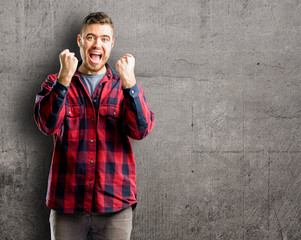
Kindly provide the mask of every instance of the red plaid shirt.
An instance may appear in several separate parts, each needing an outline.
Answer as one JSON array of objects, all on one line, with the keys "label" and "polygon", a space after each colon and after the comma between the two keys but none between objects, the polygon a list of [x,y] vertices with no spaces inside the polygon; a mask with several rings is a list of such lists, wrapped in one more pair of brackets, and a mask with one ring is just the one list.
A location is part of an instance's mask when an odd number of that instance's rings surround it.
[{"label": "red plaid shirt", "polygon": [[42,85],[41,91],[37,94],[35,104],[35,120],[40,130],[47,135],[54,135],[54,149],[48,182],[46,203],[49,208],[66,213],[88,213],[93,212],[104,213],[117,211],[137,203],[136,170],[134,157],[129,137],[140,140],[145,137],[152,129],[154,125],[154,115],[149,107],[142,89],[138,84],[129,89],[123,89],[119,76],[107,64],[107,72],[91,96],[86,88],[80,80],[80,73],[76,72],[68,89],[57,81],[57,74],[49,75]]}]

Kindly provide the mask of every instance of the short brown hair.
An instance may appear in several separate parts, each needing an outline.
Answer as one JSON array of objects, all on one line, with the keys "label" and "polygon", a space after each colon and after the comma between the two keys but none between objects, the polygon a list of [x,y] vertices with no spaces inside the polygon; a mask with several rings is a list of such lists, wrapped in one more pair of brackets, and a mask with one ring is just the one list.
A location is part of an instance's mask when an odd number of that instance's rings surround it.
[{"label": "short brown hair", "polygon": [[82,32],[85,26],[91,24],[107,24],[111,26],[114,31],[114,26],[112,21],[111,19],[106,13],[102,12],[93,12],[95,13],[91,13],[87,16],[85,18],[82,23],[81,30],[80,29],[80,34],[82,34]]}]

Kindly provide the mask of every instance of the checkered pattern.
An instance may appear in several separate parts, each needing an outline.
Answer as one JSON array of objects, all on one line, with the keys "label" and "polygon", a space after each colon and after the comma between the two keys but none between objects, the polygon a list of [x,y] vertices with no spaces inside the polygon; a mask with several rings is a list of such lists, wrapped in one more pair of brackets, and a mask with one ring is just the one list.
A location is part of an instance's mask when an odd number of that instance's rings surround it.
[{"label": "checkered pattern", "polygon": [[91,211],[101,213],[118,211],[136,203],[136,196],[137,192],[136,185],[136,170],[134,157],[129,137],[140,140],[146,136],[152,129],[154,125],[154,115],[149,107],[142,89],[138,84],[130,89],[123,89],[118,74],[107,64],[107,72],[91,97],[87,89],[80,80],[80,73],[76,72],[68,89],[57,81],[57,74],[48,76],[36,98],[35,107],[35,120],[40,130],[47,135],[54,135],[54,151],[49,176],[46,203],[49,208],[66,213],[90,213]]}]

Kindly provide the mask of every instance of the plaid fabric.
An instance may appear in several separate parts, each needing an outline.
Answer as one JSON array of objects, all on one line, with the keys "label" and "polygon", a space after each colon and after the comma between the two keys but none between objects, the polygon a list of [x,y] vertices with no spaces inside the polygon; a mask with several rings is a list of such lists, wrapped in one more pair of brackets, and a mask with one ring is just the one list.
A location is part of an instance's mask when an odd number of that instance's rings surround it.
[{"label": "plaid fabric", "polygon": [[87,89],[80,80],[80,73],[76,72],[68,89],[57,81],[57,74],[49,75],[42,85],[41,91],[37,94],[35,104],[35,120],[40,130],[47,135],[54,135],[54,151],[49,176],[46,203],[49,208],[66,213],[86,213],[95,212],[102,213],[115,212],[137,203],[136,170],[134,157],[129,137],[139,140],[145,137],[152,129],[154,125],[154,116],[149,107],[142,89],[138,84],[130,89],[123,89],[118,74],[107,65],[107,72],[95,90],[91,98]]}]

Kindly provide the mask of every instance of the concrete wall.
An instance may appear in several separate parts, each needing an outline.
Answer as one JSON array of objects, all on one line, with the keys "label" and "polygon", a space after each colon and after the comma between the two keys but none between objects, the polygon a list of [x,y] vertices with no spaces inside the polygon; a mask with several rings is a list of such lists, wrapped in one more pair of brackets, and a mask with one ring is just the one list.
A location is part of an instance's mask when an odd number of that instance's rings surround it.
[{"label": "concrete wall", "polygon": [[133,240],[180,240],[237,239],[252,240],[276,240],[301,239],[301,149],[301,96],[300,91],[301,63],[301,0],[234,0],[112,1],[98,0],[82,1],[78,0],[50,1],[32,0],[2,1],[0,13],[1,27],[1,77],[0,98],[1,104],[0,121],[1,125],[0,180],[0,239],[49,239],[48,211],[44,202],[52,149],[52,139],[39,132],[33,120],[33,110],[34,98],[46,76],[59,70],[58,55],[65,47],[77,52],[76,39],[81,21],[89,12],[102,10],[111,15],[115,24],[116,42],[110,61],[113,66],[118,58],[128,52],[136,57],[136,75],[156,116],[156,125],[154,130],[143,142],[133,141],[138,171],[139,205],[135,213]]}]

